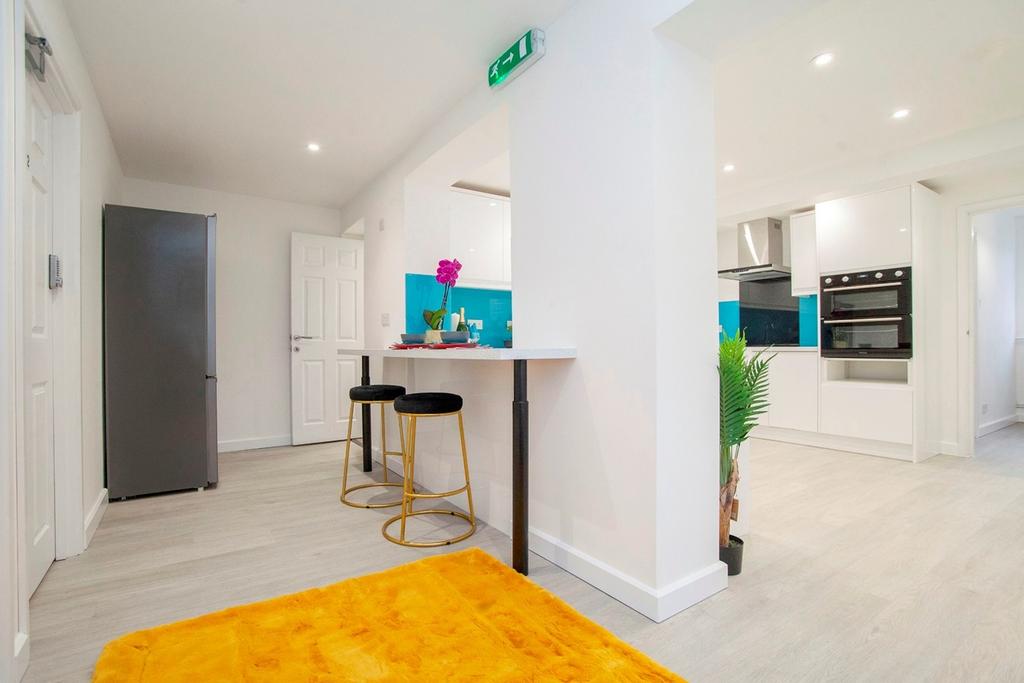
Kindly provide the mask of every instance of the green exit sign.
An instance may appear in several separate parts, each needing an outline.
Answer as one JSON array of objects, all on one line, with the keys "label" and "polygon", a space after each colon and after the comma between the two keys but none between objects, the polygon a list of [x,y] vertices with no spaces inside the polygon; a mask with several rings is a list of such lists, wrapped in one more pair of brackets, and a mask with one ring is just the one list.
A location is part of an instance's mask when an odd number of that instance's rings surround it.
[{"label": "green exit sign", "polygon": [[495,88],[502,86],[523,71],[543,55],[545,50],[544,41],[544,33],[537,29],[531,29],[512,45],[508,48],[495,60],[488,66],[488,82],[490,87]]}]

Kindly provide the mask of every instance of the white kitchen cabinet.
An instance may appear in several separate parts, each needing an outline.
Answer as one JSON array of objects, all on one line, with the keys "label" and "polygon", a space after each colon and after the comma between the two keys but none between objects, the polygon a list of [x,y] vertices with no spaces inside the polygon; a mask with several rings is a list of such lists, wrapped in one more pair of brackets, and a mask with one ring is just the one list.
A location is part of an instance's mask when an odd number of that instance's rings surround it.
[{"label": "white kitchen cabinet", "polygon": [[821,433],[901,444],[911,444],[913,425],[913,392],[908,384],[865,381],[825,381],[821,385],[820,429]]},{"label": "white kitchen cabinet", "polygon": [[792,295],[796,296],[817,294],[819,277],[816,232],[815,212],[809,212],[792,216],[789,222],[790,244],[789,254],[790,258]]},{"label": "white kitchen cabinet", "polygon": [[818,391],[819,387],[818,374],[819,365],[817,351],[779,351],[769,363],[769,408],[766,418],[762,423],[772,427],[814,432],[818,431]]},{"label": "white kitchen cabinet", "polygon": [[464,265],[460,275],[460,286],[508,286],[511,278],[510,255],[510,215],[507,201],[500,198],[452,191],[450,203],[450,253]]},{"label": "white kitchen cabinet", "polygon": [[[813,432],[818,430],[818,355],[815,349],[806,351],[788,350],[778,351],[769,364],[769,409],[756,420],[759,426],[790,429]],[[751,358],[758,349],[747,349],[747,359]]]},{"label": "white kitchen cabinet", "polygon": [[510,283],[512,279],[512,262],[511,251],[512,247],[511,236],[511,202],[502,202],[503,226],[503,280]]},{"label": "white kitchen cabinet", "polygon": [[834,200],[816,205],[815,216],[818,265],[820,273],[837,273],[897,266],[910,264],[912,259],[911,242],[911,201],[910,186]]}]

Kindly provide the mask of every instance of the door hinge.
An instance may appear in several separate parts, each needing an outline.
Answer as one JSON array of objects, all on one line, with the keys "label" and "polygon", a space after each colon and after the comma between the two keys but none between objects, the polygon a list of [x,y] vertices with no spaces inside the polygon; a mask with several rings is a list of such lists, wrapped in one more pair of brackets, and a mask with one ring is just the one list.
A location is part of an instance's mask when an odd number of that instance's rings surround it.
[{"label": "door hinge", "polygon": [[30,168],[31,164],[31,159],[30,155],[26,155],[26,167],[29,168]]}]

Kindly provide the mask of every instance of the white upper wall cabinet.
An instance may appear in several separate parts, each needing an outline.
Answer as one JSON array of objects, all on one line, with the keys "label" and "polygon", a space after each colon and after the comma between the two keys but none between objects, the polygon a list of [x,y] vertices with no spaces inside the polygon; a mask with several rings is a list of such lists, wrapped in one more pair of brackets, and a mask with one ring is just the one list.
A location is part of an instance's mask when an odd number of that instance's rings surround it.
[{"label": "white upper wall cabinet", "polygon": [[464,263],[459,284],[466,286],[484,286],[507,287],[511,279],[511,262],[510,258],[511,234],[509,202],[505,199],[452,191],[450,199],[450,253]]},{"label": "white upper wall cabinet", "polygon": [[817,205],[815,215],[818,267],[822,274],[864,270],[910,264],[912,259],[911,240],[911,205],[910,186],[825,202]]},{"label": "white upper wall cabinet", "polygon": [[818,294],[818,265],[815,212],[809,212],[790,216],[790,258],[792,294],[796,296],[814,294]]},{"label": "white upper wall cabinet", "polygon": [[511,202],[501,202],[503,208],[502,212],[503,240],[503,280],[511,284],[512,278],[512,263],[511,252],[512,248],[511,235],[512,228],[511,223]]}]

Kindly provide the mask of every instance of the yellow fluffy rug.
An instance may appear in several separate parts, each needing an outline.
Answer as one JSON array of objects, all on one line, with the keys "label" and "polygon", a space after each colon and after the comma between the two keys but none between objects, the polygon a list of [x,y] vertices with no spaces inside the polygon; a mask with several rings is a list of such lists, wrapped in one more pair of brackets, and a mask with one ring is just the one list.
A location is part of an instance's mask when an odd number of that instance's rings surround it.
[{"label": "yellow fluffy rug", "polygon": [[101,653],[94,675],[94,682],[237,682],[432,681],[683,681],[672,673],[486,553],[476,549],[431,557],[375,574],[133,633],[110,642]]}]

